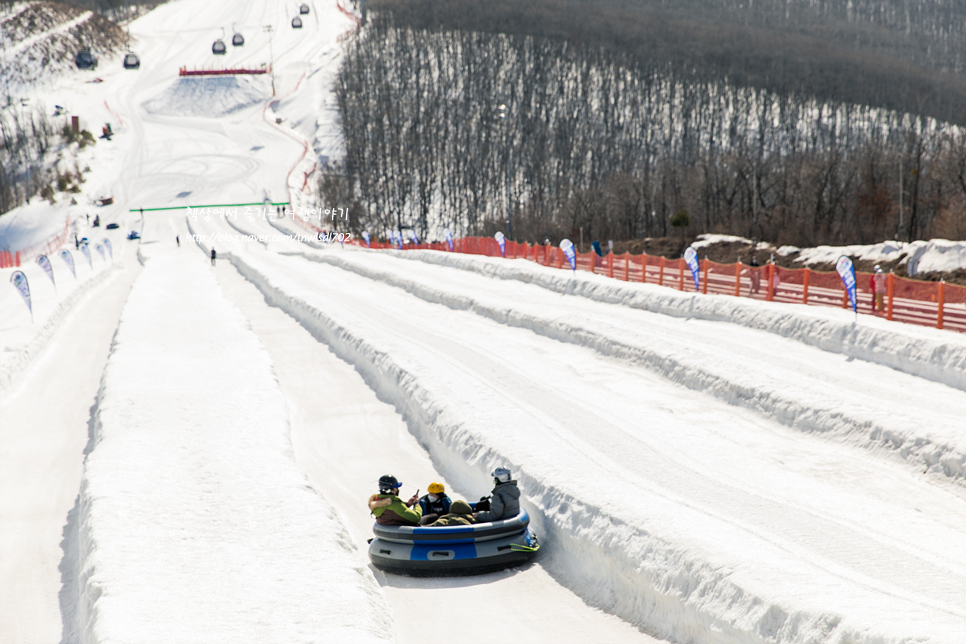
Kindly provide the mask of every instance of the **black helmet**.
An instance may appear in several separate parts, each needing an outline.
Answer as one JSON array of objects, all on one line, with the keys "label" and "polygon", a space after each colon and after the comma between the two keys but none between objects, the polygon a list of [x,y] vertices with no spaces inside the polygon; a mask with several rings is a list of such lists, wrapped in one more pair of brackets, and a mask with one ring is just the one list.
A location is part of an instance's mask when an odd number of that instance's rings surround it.
[{"label": "black helmet", "polygon": [[402,483],[398,481],[393,475],[384,475],[380,477],[378,484],[380,492],[390,492],[401,487]]}]

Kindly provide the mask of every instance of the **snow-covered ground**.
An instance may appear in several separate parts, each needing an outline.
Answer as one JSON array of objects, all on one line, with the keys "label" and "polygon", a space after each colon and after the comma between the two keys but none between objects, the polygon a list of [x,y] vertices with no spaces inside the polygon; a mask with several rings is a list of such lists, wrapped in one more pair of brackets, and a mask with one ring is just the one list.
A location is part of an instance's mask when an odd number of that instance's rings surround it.
[{"label": "snow-covered ground", "polygon": [[[778,255],[786,256],[798,253],[795,261],[804,265],[833,264],[843,255],[870,262],[896,262],[896,266],[905,266],[908,275],[912,276],[920,273],[939,272],[951,272],[966,268],[966,242],[936,239],[928,241],[916,241],[909,243],[894,241],[887,241],[875,244],[836,246],[821,246],[805,249],[793,246],[783,246],[775,248],[766,243],[759,243],[758,249],[772,249]],[[697,249],[717,242],[740,242],[750,245],[752,241],[742,237],[727,235],[708,234],[699,236],[699,240],[692,245]]]},{"label": "snow-covered ground", "polygon": [[[337,36],[355,25],[330,2],[314,2],[299,32],[288,26],[298,6],[256,1],[201,4],[175,0],[132,23],[143,65],[137,73],[101,66],[102,84],[76,73],[47,98],[122,123],[114,140],[94,147],[87,190],[112,193],[116,203],[97,212],[143,234],[141,242],[116,241],[114,263],[79,262],[76,284],[54,260],[58,292],[34,264],[24,268],[36,293],[34,324],[11,286],[0,291],[6,384],[0,386],[0,642],[491,642],[496,637],[535,642],[675,642],[683,644],[961,644],[966,638],[966,344],[963,335],[850,316],[842,311],[689,294],[509,261],[431,252],[374,252],[299,242],[297,225],[256,215],[148,210],[162,207],[313,199],[300,188],[317,155],[340,149],[325,85],[338,62]],[[380,474],[394,473],[407,495],[437,479],[456,497],[474,499],[489,491],[489,472],[498,464],[512,467],[544,547],[535,564],[469,579],[409,579],[373,570],[365,554],[372,521],[364,505]],[[178,81],[179,66],[258,66],[274,56],[277,103],[265,78],[200,84]],[[221,59],[210,54],[211,41],[234,25],[247,39]],[[28,236],[27,214],[13,232]],[[275,25],[272,48],[262,24]]]}]

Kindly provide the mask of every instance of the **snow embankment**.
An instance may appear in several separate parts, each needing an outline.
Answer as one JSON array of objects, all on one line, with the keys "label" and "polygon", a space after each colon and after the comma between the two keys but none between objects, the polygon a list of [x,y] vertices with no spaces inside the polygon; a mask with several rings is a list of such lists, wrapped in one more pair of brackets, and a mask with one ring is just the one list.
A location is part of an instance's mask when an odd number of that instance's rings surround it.
[{"label": "snow embankment", "polygon": [[840,256],[845,255],[866,261],[885,262],[895,262],[897,266],[906,265],[907,274],[911,276],[923,273],[938,272],[952,272],[966,267],[966,242],[937,239],[928,241],[920,240],[909,243],[890,241],[869,245],[854,245],[837,247],[829,246],[801,249],[794,247],[784,247],[777,252],[785,255],[800,252],[796,260],[806,265],[821,264],[834,264]]},{"label": "snow embankment", "polygon": [[273,374],[270,359],[238,310],[224,299],[204,257],[176,252],[152,253],[125,306],[101,384],[91,429],[81,493],[66,530],[63,603],[66,642],[169,642],[173,641],[238,642],[385,642],[394,639],[391,611],[358,549],[347,536],[341,520],[307,483],[292,459],[286,404]]},{"label": "snow embankment", "polygon": [[[259,253],[240,253],[230,257],[238,271],[261,290],[268,303],[285,311],[341,358],[354,365],[381,398],[394,404],[454,489],[473,489],[488,466],[500,462],[512,466],[526,494],[526,503],[547,550],[543,566],[588,601],[662,637],[699,644],[824,643],[899,644],[910,632],[924,642],[951,642],[966,630],[960,617],[945,606],[928,608],[929,619],[905,618],[898,614],[923,605],[903,589],[851,577],[855,571],[840,568],[801,548],[803,540],[773,540],[736,517],[705,511],[664,491],[628,468],[608,462],[593,450],[594,426],[586,423],[588,450],[582,449],[563,428],[530,427],[527,419],[508,420],[507,415],[526,409],[481,385],[451,384],[461,370],[433,358],[424,338],[410,337],[413,329],[381,325],[367,310],[341,303],[338,289],[321,293],[303,269],[286,271],[278,261]],[[666,535],[687,534],[692,542],[711,544],[703,550]],[[377,291],[361,293],[358,299],[372,301]],[[958,634],[937,635],[953,623]],[[795,516],[802,527],[817,517]],[[881,626],[879,618],[891,614],[900,616]],[[332,283],[332,275],[322,275],[318,283]],[[458,364],[468,351],[450,358]],[[439,351],[448,355],[454,347],[441,347]],[[775,586],[775,573],[784,581]],[[816,590],[823,587],[833,599]]]},{"label": "snow embankment", "polygon": [[16,290],[5,286],[0,296],[0,303],[5,313],[0,326],[3,338],[3,346],[0,355],[0,392],[6,393],[23,373],[69,316],[81,299],[113,281],[124,267],[122,256],[125,251],[124,246],[116,246],[114,251],[118,256],[116,260],[108,256],[103,260],[95,251],[90,266],[78,251],[70,249],[74,256],[76,277],[69,270],[61,258],[52,253],[49,258],[57,283],[56,289],[38,265],[32,261],[19,269],[5,269],[0,272],[0,281],[9,282],[13,270],[21,270],[27,275],[30,286],[33,309],[33,323],[29,311]]},{"label": "snow embankment", "polygon": [[161,93],[143,104],[144,109],[149,113],[162,116],[219,118],[261,103],[270,96],[270,88],[266,80],[253,76],[196,76],[194,77],[180,77]]},{"label": "snow embankment", "polygon": [[766,303],[725,296],[688,294],[669,288],[651,288],[646,285],[632,284],[582,272],[572,274],[544,267],[525,260],[505,260],[432,251],[380,251],[400,257],[474,272],[500,279],[523,281],[554,291],[677,317],[729,322],[777,334],[824,350],[879,364],[966,391],[966,339],[958,334],[889,322],[864,316],[857,322],[849,312],[837,309]]},{"label": "snow embankment", "polygon": [[[746,351],[717,355],[706,352],[724,330],[702,345],[700,336],[693,336],[693,346],[659,333],[644,335],[645,320],[623,320],[585,300],[566,306],[508,286],[506,293],[487,292],[488,278],[455,285],[440,274],[403,270],[384,255],[326,252],[299,254],[308,259],[327,263],[405,290],[422,299],[458,310],[468,310],[503,324],[526,328],[546,337],[594,349],[599,353],[639,363],[686,387],[761,413],[799,431],[836,437],[843,442],[892,456],[920,470],[927,469],[961,483],[966,477],[966,439],[956,414],[942,413],[963,399],[962,392],[946,390],[942,383],[958,383],[964,375],[955,373],[955,360],[942,371],[943,356],[958,356],[966,362],[966,339],[955,334],[909,329],[853,327],[852,341],[808,335],[839,332],[848,324],[831,318],[812,318],[805,307],[747,302],[720,296],[694,296],[652,286],[616,284],[597,275],[575,280],[548,269],[529,271],[530,266],[504,266],[510,262],[475,261],[480,273],[504,277],[520,271],[535,278],[530,280],[553,290],[583,294],[590,300],[613,302],[641,309],[683,314],[690,307],[699,313],[690,317],[731,321],[757,330],[769,319],[795,333],[778,333],[823,349],[850,355],[884,355],[883,346],[901,353],[904,341],[918,341],[912,373],[921,376],[923,361],[939,384],[927,386],[938,404],[913,415],[905,408],[855,389],[855,379],[836,381],[837,374],[820,371],[809,374],[806,366],[815,357],[803,353],[796,383],[786,380],[787,369],[769,370]],[[774,361],[778,364],[797,357],[776,341]],[[474,259],[437,253],[464,268],[473,268]],[[838,368],[836,361],[828,360],[831,369]],[[875,382],[875,371],[869,373],[869,382]],[[414,251],[395,255],[408,258]]]}]

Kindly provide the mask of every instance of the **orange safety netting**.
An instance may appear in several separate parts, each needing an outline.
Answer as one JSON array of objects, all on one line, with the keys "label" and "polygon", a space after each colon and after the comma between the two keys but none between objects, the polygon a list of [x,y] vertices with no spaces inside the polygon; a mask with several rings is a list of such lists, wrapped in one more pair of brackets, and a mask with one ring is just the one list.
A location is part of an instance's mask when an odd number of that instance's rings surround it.
[{"label": "orange safety netting", "polygon": [[[701,292],[744,297],[766,301],[850,308],[850,303],[842,281],[837,272],[785,268],[772,264],[754,267],[742,263],[722,264],[705,259],[700,261],[699,282]],[[939,282],[924,282],[888,274],[881,310],[876,310],[872,274],[856,272],[858,313],[875,315],[892,320],[966,333],[966,287]],[[576,270],[590,272],[620,280],[654,284],[694,293],[695,286],[691,272],[683,259],[667,259],[660,256],[623,254],[598,256],[595,252],[576,254]],[[524,259],[555,268],[569,268],[569,264],[559,247],[505,241],[505,258]],[[495,257],[502,256],[497,240],[490,237],[467,237],[454,240],[454,252]],[[405,250],[426,249],[448,251],[447,243],[438,242],[429,244],[405,244]],[[371,248],[392,248],[392,244],[372,241]]]},{"label": "orange safety netting", "polygon": [[65,243],[69,234],[69,222],[65,217],[65,221],[63,230],[49,238],[39,243],[29,247],[17,250],[9,251],[0,251],[0,268],[15,267],[20,267],[22,262],[26,262],[41,255],[46,255],[56,251]]}]

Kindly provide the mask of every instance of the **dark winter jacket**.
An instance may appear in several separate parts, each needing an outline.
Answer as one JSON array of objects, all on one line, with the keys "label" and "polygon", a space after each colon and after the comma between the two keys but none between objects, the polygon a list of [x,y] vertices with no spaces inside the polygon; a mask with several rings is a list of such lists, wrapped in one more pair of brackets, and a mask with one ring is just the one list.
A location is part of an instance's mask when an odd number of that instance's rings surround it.
[{"label": "dark winter jacket", "polygon": [[460,500],[453,502],[450,509],[450,513],[445,515],[430,525],[435,526],[468,525],[472,525],[473,521],[472,514],[472,508],[467,502]]},{"label": "dark winter jacket", "polygon": [[409,526],[418,525],[423,510],[417,506],[410,510],[399,497],[394,495],[375,494],[370,497],[368,505],[372,513],[376,518],[377,523],[384,525],[405,525]]},{"label": "dark winter jacket", "polygon": [[517,485],[517,480],[512,480],[499,484],[493,489],[490,505],[490,510],[479,513],[476,519],[477,523],[493,521],[515,517],[519,513],[520,509],[519,498],[521,493]]},{"label": "dark winter jacket", "polygon": [[425,495],[419,499],[419,505],[422,511],[422,515],[426,516],[430,514],[435,514],[441,517],[449,512],[452,500],[447,495],[443,494],[434,502],[429,499],[429,495]]}]

